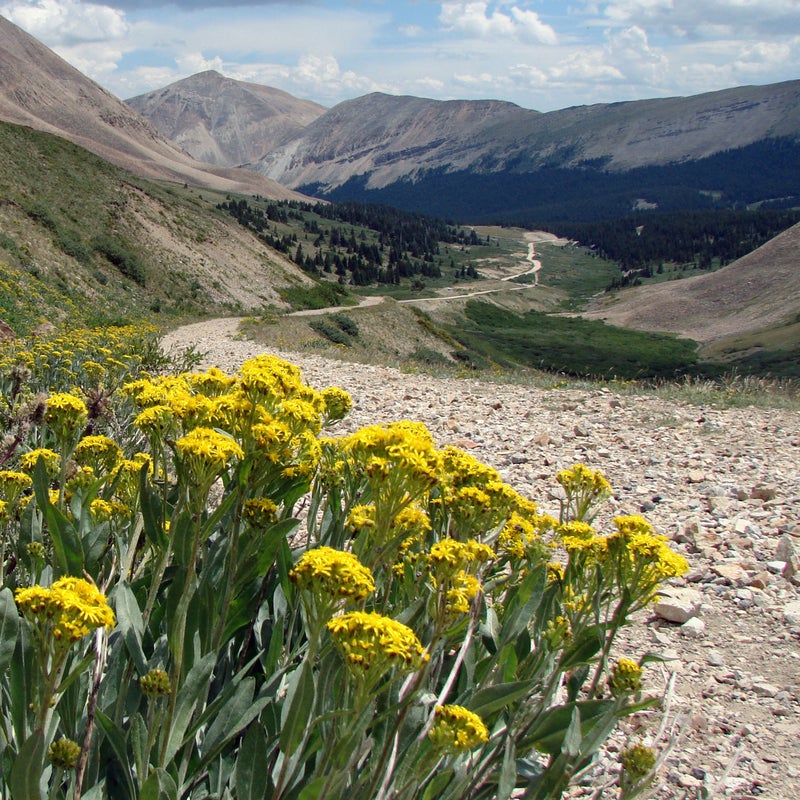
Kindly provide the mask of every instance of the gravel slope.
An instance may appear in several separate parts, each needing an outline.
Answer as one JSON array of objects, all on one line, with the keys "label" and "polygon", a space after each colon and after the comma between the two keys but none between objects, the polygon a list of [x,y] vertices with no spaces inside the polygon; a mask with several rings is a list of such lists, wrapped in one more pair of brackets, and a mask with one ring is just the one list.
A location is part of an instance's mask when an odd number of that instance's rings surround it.
[{"label": "gravel slope", "polygon": [[[506,480],[538,502],[543,511],[558,513],[555,472],[578,461],[603,470],[616,490],[605,514],[642,513],[688,557],[692,568],[684,587],[695,592],[700,611],[684,626],[647,614],[624,635],[626,654],[636,657],[648,650],[661,654],[665,662],[648,670],[654,691],[664,687],[673,675],[668,731],[678,743],[667,757],[651,796],[655,798],[695,798],[703,788],[710,797],[787,799],[800,790],[800,574],[789,580],[800,546],[800,415],[787,410],[723,409],[676,404],[653,396],[622,396],[607,390],[544,389],[492,384],[470,379],[438,379],[390,368],[343,363],[308,354],[281,352],[281,356],[300,366],[307,381],[317,388],[337,384],[352,394],[355,408],[333,433],[405,418],[424,421],[440,445],[455,444],[498,469]],[[193,347],[206,354],[203,364],[234,372],[244,360],[264,350],[252,342],[236,338],[238,321],[227,319],[189,325],[165,336],[164,349]],[[591,784],[574,788],[570,796],[593,796],[602,772],[611,764],[617,743],[613,741]],[[659,717],[639,720],[639,735],[654,736]]]}]

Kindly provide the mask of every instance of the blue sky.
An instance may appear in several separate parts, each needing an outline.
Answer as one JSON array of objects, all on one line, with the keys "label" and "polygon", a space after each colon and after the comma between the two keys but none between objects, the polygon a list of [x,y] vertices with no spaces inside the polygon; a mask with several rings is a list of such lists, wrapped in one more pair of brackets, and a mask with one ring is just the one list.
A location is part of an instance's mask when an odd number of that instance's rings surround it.
[{"label": "blue sky", "polygon": [[229,77],[273,86],[327,106],[374,91],[438,98],[501,99],[542,111],[593,103],[692,94],[746,84],[761,84],[800,78],[800,0],[514,0],[248,0],[109,0],[105,3],[76,0],[0,0],[0,13],[42,41],[91,78],[122,99],[159,88],[205,69],[215,69]]}]

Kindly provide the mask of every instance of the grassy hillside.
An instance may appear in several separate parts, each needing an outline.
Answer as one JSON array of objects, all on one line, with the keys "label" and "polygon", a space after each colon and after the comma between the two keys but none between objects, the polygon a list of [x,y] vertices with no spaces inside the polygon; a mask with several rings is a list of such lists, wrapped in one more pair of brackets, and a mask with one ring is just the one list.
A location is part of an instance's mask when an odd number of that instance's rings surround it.
[{"label": "grassy hillside", "polygon": [[292,263],[247,233],[214,207],[216,200],[185,187],[162,185],[139,179],[61,138],[0,122],[0,279],[15,290],[0,292],[0,317],[22,334],[44,318],[55,323],[62,321],[98,324],[123,317],[244,312],[270,302],[281,303],[277,287],[309,283]]}]

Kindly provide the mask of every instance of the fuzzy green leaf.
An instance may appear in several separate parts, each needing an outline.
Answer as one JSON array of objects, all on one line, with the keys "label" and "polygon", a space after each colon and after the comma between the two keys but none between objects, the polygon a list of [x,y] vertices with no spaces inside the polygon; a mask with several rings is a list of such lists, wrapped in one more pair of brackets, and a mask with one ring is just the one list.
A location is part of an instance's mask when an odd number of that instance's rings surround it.
[{"label": "fuzzy green leaf", "polygon": [[264,756],[267,751],[267,740],[261,725],[253,724],[249,728],[242,741],[237,756],[235,768],[235,795],[238,800],[265,800],[268,786],[268,775],[263,763]]},{"label": "fuzzy green leaf", "polygon": [[43,734],[38,733],[29,737],[22,745],[14,761],[8,783],[11,795],[16,800],[40,800],[43,796],[40,785],[44,762],[45,746]]},{"label": "fuzzy green leaf", "polygon": [[145,675],[148,670],[147,663],[142,646],[142,640],[144,633],[144,621],[137,600],[129,584],[121,581],[114,592],[115,609],[118,626],[129,654],[140,676]]},{"label": "fuzzy green leaf", "polygon": [[282,711],[280,745],[282,751],[289,756],[293,754],[302,740],[312,713],[315,693],[314,679],[311,668],[305,661],[298,672],[297,678],[289,687]]},{"label": "fuzzy green leaf", "polygon": [[7,587],[0,590],[0,671],[4,671],[13,656],[16,645],[19,629],[19,612],[14,601],[12,591]]}]

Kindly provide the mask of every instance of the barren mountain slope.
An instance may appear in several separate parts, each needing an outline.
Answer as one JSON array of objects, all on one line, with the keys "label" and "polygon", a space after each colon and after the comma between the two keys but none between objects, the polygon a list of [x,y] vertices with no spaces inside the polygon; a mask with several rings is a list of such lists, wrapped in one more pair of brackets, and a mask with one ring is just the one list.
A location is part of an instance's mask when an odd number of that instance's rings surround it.
[{"label": "barren mountain slope", "polygon": [[597,307],[583,316],[602,319],[611,324],[642,330],[675,332],[702,343],[785,325],[795,321],[800,313],[800,223],[789,229],[753,252],[713,273],[681,280],[626,289],[612,298],[602,298]]},{"label": "barren mountain slope", "polygon": [[298,196],[279,185],[249,171],[218,168],[195,161],[162,137],[152,125],[121,101],[89,79],[35,39],[4,18],[0,16],[0,118],[60,136],[80,145],[113,163],[145,177],[182,182],[228,191],[259,193],[278,198]]},{"label": "barren mountain slope", "polygon": [[800,137],[800,80],[765,86],[746,86],[694,96],[575,107],[543,114],[500,101],[441,101],[373,94],[340,103],[282,146],[267,154],[254,168],[287,185],[296,187],[316,183],[335,188],[356,175],[369,175],[368,188],[379,188],[427,170],[490,172],[531,172],[546,166],[574,167],[599,160],[612,171],[702,159],[724,150],[743,147],[770,137]]},{"label": "barren mountain slope", "polygon": [[226,78],[211,69],[176,82],[162,89],[129,99],[125,102],[144,116],[168,139],[199,160],[222,166],[235,166],[258,159],[322,115],[327,109],[313,102],[299,99],[278,89]]}]

